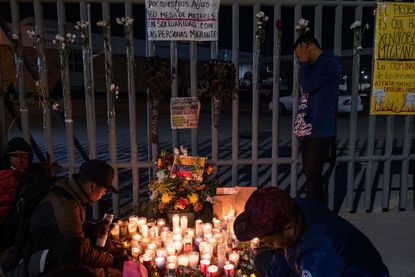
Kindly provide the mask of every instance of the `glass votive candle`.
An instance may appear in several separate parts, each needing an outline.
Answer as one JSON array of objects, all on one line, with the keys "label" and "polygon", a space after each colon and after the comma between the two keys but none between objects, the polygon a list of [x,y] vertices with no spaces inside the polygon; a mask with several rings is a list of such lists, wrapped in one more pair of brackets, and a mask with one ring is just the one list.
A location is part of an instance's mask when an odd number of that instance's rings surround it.
[{"label": "glass votive candle", "polygon": [[204,223],[202,229],[203,227],[203,233],[206,234],[212,233],[212,224],[210,223]]},{"label": "glass votive candle", "polygon": [[186,232],[186,231],[188,227],[188,217],[184,215],[182,217],[181,215],[180,222],[180,227],[182,230],[182,232]]},{"label": "glass votive candle", "polygon": [[238,265],[239,259],[240,257],[238,253],[232,252],[234,253],[230,253],[228,257],[229,261],[233,263],[236,268]]},{"label": "glass votive candle", "polygon": [[160,219],[157,219],[157,224],[156,222],[158,229],[159,227],[160,232],[164,226],[165,228],[166,223],[166,219],[162,218],[158,218]]},{"label": "glass votive candle", "polygon": [[131,247],[141,247],[140,241],[132,239],[130,243],[131,243]]},{"label": "glass votive candle", "polygon": [[176,235],[181,235],[182,233],[182,229],[179,227],[177,227],[173,229],[173,234]]},{"label": "glass votive candle", "polygon": [[209,277],[213,277],[217,276],[218,272],[218,266],[214,265],[210,265],[207,270],[208,271],[207,276]]},{"label": "glass votive candle", "polygon": [[187,267],[189,264],[189,259],[187,255],[179,255],[177,259],[177,263],[179,267]]},{"label": "glass votive candle", "polygon": [[119,240],[120,236],[120,229],[118,223],[117,225],[113,225],[115,226],[111,229],[110,233],[111,231],[111,236],[113,240]]},{"label": "glass votive candle", "polygon": [[208,240],[213,237],[213,234],[211,233],[205,233],[204,236],[203,235],[205,241],[209,241]]},{"label": "glass votive candle", "polygon": [[167,263],[172,263],[177,264],[177,256],[173,255],[171,255],[167,257]]},{"label": "glass votive candle", "polygon": [[200,237],[203,236],[203,221],[199,219],[195,220],[195,231],[196,237]]},{"label": "glass votive candle", "polygon": [[147,247],[148,250],[152,250],[155,251],[157,247],[156,244],[157,243],[151,242],[153,243],[149,243]]},{"label": "glass votive candle", "polygon": [[145,225],[139,225],[139,228],[141,233],[144,238],[147,238],[149,236],[149,232],[148,225],[144,224]]},{"label": "glass votive candle", "polygon": [[122,237],[126,237],[128,233],[128,229],[127,224],[125,221],[121,220],[119,220],[118,223],[120,231],[120,236]]},{"label": "glass votive candle", "polygon": [[216,239],[217,243],[222,243],[224,240],[223,234],[221,233],[217,234],[215,234],[214,237]]},{"label": "glass votive candle", "polygon": [[141,241],[141,235],[137,233],[132,236],[132,240]]},{"label": "glass votive candle", "polygon": [[210,260],[202,259],[200,262],[200,270],[203,274],[207,275],[208,271],[208,267],[210,266]]},{"label": "glass votive candle", "polygon": [[184,248],[183,250],[185,254],[187,254],[191,252],[193,248],[192,246],[193,242],[192,244],[193,240],[192,237],[188,236],[186,236],[183,240],[183,244],[184,244],[183,248]]},{"label": "glass votive candle", "polygon": [[174,247],[166,247],[166,251],[168,256],[174,255],[176,251]]},{"label": "glass votive candle", "polygon": [[175,229],[180,227],[180,218],[179,214],[173,214],[172,217],[172,227],[174,231]]},{"label": "glass votive candle", "polygon": [[149,270],[151,268],[152,264],[152,260],[153,258],[151,254],[145,253],[142,257],[143,265]]},{"label": "glass votive candle", "polygon": [[164,270],[166,266],[166,258],[163,256],[157,256],[155,259],[155,263],[158,270]]},{"label": "glass votive candle", "polygon": [[193,268],[197,268],[199,259],[199,253],[195,251],[191,251],[193,252],[190,252],[188,256],[189,258],[189,266]]},{"label": "glass votive candle", "polygon": [[141,240],[141,244],[143,248],[146,248],[150,242],[150,239],[148,238],[142,238]]},{"label": "glass votive candle", "polygon": [[150,256],[155,257],[156,253],[154,250],[152,250],[146,249],[144,253],[145,254],[152,255]]},{"label": "glass votive candle", "polygon": [[224,272],[225,276],[233,277],[234,275],[234,268],[235,268],[234,264],[230,263],[226,264],[225,264],[224,268]]},{"label": "glass votive candle", "polygon": [[167,252],[165,248],[158,248],[156,251],[156,255],[158,256],[162,256],[167,257]]},{"label": "glass votive candle", "polygon": [[141,251],[142,250],[138,247],[134,247],[134,245],[131,249],[131,256],[135,259],[137,259]]},{"label": "glass votive candle", "polygon": [[169,232],[170,230],[171,229],[167,226],[162,227],[162,230],[160,231],[165,232]]},{"label": "glass votive candle", "polygon": [[174,244],[176,252],[179,253],[181,252],[183,247],[183,243],[180,241],[174,241]]},{"label": "glass votive candle", "polygon": [[210,253],[203,253],[205,254],[201,254],[201,259],[207,260],[211,261],[212,257],[212,254]]},{"label": "glass votive candle", "polygon": [[199,251],[199,246],[200,244],[203,240],[204,239],[200,237],[196,237],[194,240],[194,246],[196,251]]},{"label": "glass votive candle", "polygon": [[214,228],[215,228],[219,229],[221,226],[221,221],[218,219],[217,218],[213,218],[213,220],[212,220]]},{"label": "glass votive candle", "polygon": [[213,235],[215,235],[219,233],[221,233],[221,229],[217,228],[213,228],[212,233],[213,231]]},{"label": "glass votive candle", "polygon": [[134,223],[138,224],[138,216],[136,215],[130,215],[128,219],[129,223],[136,222]]},{"label": "glass votive candle", "polygon": [[147,224],[147,218],[143,217],[137,217],[137,224],[139,225],[143,225]]},{"label": "glass votive candle", "polygon": [[136,234],[137,230],[137,225],[135,221],[131,222],[128,225],[128,232],[130,237],[132,237],[135,232]]},{"label": "glass votive candle", "polygon": [[211,249],[215,249],[217,245],[217,243],[216,239],[212,237],[213,238],[209,238],[208,241],[209,246],[210,244]]},{"label": "glass votive candle", "polygon": [[173,240],[176,241],[181,241],[182,239],[182,235],[180,234],[176,234],[173,236]]},{"label": "glass votive candle", "polygon": [[167,266],[167,275],[168,277],[172,277],[176,276],[176,264],[174,263],[168,263]]}]

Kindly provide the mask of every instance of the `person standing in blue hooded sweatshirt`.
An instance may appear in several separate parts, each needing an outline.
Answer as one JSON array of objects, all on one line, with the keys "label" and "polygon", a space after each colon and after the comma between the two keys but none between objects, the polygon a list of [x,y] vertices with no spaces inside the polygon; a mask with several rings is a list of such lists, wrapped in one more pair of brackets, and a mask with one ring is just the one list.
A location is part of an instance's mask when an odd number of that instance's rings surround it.
[{"label": "person standing in blue hooded sweatshirt", "polygon": [[329,156],[330,147],[334,145],[335,141],[338,94],[341,77],[341,68],[339,58],[333,55],[333,51],[323,51],[317,39],[307,33],[305,33],[298,38],[294,45],[294,52],[298,61],[301,65],[299,75],[300,95],[298,109],[294,125],[293,131],[300,141],[302,156],[303,170],[306,177],[306,197],[321,203],[325,203],[324,188],[324,181],[322,176],[323,166]]}]

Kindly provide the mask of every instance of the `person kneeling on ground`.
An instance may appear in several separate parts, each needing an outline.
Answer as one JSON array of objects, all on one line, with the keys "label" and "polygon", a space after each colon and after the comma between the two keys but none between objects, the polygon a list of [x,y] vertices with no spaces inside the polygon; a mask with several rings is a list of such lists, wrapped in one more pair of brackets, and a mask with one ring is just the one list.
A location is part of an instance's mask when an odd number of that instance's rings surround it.
[{"label": "person kneeling on ground", "polygon": [[255,258],[255,267],[260,276],[270,276],[287,277],[292,276],[315,277],[333,277],[337,276],[352,277],[390,277],[388,270],[384,264],[380,255],[368,238],[350,223],[318,203],[311,200],[299,198],[293,199],[286,192],[274,187],[268,187],[254,192],[247,201],[244,212],[237,217],[234,223],[234,231],[238,240],[247,241],[257,238],[264,243],[273,246],[273,250],[260,251]]},{"label": "person kneeling on ground", "polygon": [[70,265],[77,266],[81,265],[90,267],[98,276],[122,276],[121,272],[124,261],[129,257],[120,249],[112,247],[109,239],[105,248],[99,248],[95,246],[93,240],[87,237],[86,215],[84,206],[97,201],[109,190],[114,193],[118,193],[117,189],[112,186],[114,171],[110,165],[100,160],[89,160],[81,165],[79,173],[55,182],[50,191],[30,215],[30,222],[25,239],[24,252],[24,259],[20,261],[18,265],[10,270],[10,264],[3,267],[6,272],[6,276],[26,276],[23,272],[28,271],[29,276],[36,276],[57,266]]}]

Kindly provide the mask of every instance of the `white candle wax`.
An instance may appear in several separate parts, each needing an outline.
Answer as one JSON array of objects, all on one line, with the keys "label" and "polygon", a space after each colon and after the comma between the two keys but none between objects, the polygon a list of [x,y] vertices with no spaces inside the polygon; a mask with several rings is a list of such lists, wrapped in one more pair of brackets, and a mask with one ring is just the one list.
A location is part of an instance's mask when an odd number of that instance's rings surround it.
[{"label": "white candle wax", "polygon": [[177,262],[178,266],[182,266],[187,267],[189,264],[189,259],[187,255],[179,255],[177,259]]},{"label": "white candle wax", "polygon": [[206,275],[208,272],[208,268],[210,265],[210,260],[202,259],[200,262],[200,269],[202,273]]},{"label": "white candle wax", "polygon": [[229,261],[231,261],[235,266],[236,267],[238,266],[239,258],[239,254],[235,253],[230,253],[229,256]]},{"label": "white candle wax", "polygon": [[215,218],[213,218],[212,223],[213,221],[214,228],[215,228],[219,229],[221,226],[221,221],[219,219]]},{"label": "white candle wax", "polygon": [[119,220],[118,223],[120,230],[120,235],[123,237],[127,236],[127,235],[128,230],[127,223],[122,220]]},{"label": "white candle wax", "polygon": [[235,266],[233,264],[229,263],[230,264],[227,264],[224,266],[225,276],[230,276],[230,277],[234,276],[234,270]]},{"label": "white candle wax", "polygon": [[147,249],[155,251],[157,247],[155,243],[153,242],[149,244],[148,243]]},{"label": "white candle wax", "polygon": [[212,254],[208,252],[205,253],[201,255],[201,259],[207,260],[211,261],[212,257]]},{"label": "white candle wax", "polygon": [[180,218],[179,214],[173,214],[172,217],[172,222],[173,230],[175,230],[175,229],[180,227]]},{"label": "white candle wax", "polygon": [[180,241],[175,241],[174,244],[176,252],[179,253],[181,252],[183,247],[183,243]]},{"label": "white candle wax", "polygon": [[158,256],[162,256],[167,257],[167,252],[165,248],[160,248],[156,250],[156,255]]},{"label": "white candle wax", "polygon": [[176,264],[177,262],[177,256],[173,255],[171,255],[167,257],[167,261],[168,263],[172,263]]},{"label": "white candle wax", "polygon": [[139,255],[140,251],[141,251],[139,247],[132,247],[131,252],[131,256],[136,259],[137,259],[137,258]]},{"label": "white candle wax", "polygon": [[197,237],[203,236],[203,221],[199,219],[195,221],[195,233]]},{"label": "white candle wax", "polygon": [[118,225],[116,225],[111,229],[110,233],[111,231],[111,235],[114,240],[119,240],[120,236],[120,230]]},{"label": "white candle wax", "polygon": [[194,237],[195,232],[194,229],[190,228],[188,228],[186,234],[187,236]]},{"label": "white candle wax", "polygon": [[173,236],[173,241],[181,241],[182,239],[182,235],[178,234],[177,234]]},{"label": "white candle wax", "polygon": [[138,216],[137,215],[133,215],[131,216],[130,216],[128,220],[129,222],[130,223],[131,223],[135,222],[137,225],[138,221]]},{"label": "white candle wax", "polygon": [[157,269],[162,270],[165,268],[166,264],[166,258],[163,256],[158,256],[155,258],[155,262]]},{"label": "white candle wax", "polygon": [[139,228],[141,233],[144,238],[147,238],[149,234],[148,225],[144,224],[145,225],[139,225]]},{"label": "white candle wax", "polygon": [[150,243],[150,239],[148,238],[142,238],[141,240],[141,244],[143,248],[146,248],[149,243]]},{"label": "white candle wax", "polygon": [[132,222],[131,221],[128,225],[128,229],[129,235],[131,238],[133,235],[137,230],[137,225],[135,221]]},{"label": "white candle wax", "polygon": [[157,219],[157,225],[159,228],[161,232],[162,228],[166,225],[166,219],[162,218],[158,218],[160,219]]},{"label": "white candle wax", "polygon": [[210,223],[204,223],[203,226],[203,232],[204,234],[208,234],[212,233],[212,224]]},{"label": "white candle wax", "polygon": [[214,236],[213,235],[212,233],[205,233],[207,234],[203,234],[205,235],[203,236],[205,241],[207,241]]},{"label": "white candle wax", "polygon": [[168,263],[167,266],[167,275],[168,277],[172,276],[171,277],[176,275],[176,264],[174,263]]},{"label": "white candle wax", "polygon": [[176,227],[178,228],[173,229],[173,234],[176,235],[181,235],[182,233],[182,229],[180,227]]},{"label": "white candle wax", "polygon": [[139,219],[137,216],[137,224],[139,225],[143,225],[147,224],[147,218],[143,217],[139,217]]},{"label": "white candle wax", "polygon": [[193,251],[189,254],[188,258],[189,256],[189,265],[194,268],[197,267],[199,259],[199,253],[195,251]]},{"label": "white candle wax", "polygon": [[168,256],[176,254],[175,253],[175,248],[173,247],[166,247],[166,251]]},{"label": "white candle wax", "polygon": [[183,233],[186,232],[188,225],[188,217],[184,215],[182,217],[181,215],[180,222],[180,227]]},{"label": "white candle wax", "polygon": [[133,240],[140,241],[141,239],[141,235],[137,233],[133,235],[132,238]]},{"label": "white candle wax", "polygon": [[225,264],[225,258],[226,252],[225,254],[225,249],[222,245],[218,245],[217,248],[217,264],[219,268],[223,268]]},{"label": "white candle wax", "polygon": [[218,266],[214,265],[210,265],[207,270],[208,272],[208,276],[211,277],[216,276],[218,272]]}]

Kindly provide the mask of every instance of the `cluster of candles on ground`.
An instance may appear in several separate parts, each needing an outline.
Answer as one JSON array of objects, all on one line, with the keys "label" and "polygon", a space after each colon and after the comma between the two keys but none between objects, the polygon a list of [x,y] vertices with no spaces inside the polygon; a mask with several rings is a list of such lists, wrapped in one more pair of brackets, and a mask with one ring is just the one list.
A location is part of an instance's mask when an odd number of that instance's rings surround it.
[{"label": "cluster of candles on ground", "polygon": [[[150,222],[145,217],[131,216],[125,221],[119,220],[111,230],[112,239],[118,241],[124,238],[123,243],[124,248],[128,250],[133,258],[139,259],[149,271],[157,270],[161,275],[174,276],[179,272],[185,272],[190,269],[199,270],[206,276],[234,276],[240,257],[238,251],[234,251],[239,246],[233,231],[234,212],[232,211],[222,220],[213,217],[212,222],[203,222],[200,220],[195,220],[195,228],[188,228],[188,217],[185,215],[173,214],[171,228],[167,226],[166,219],[161,218]],[[251,243],[251,248],[257,249],[259,241],[255,238]]]}]

